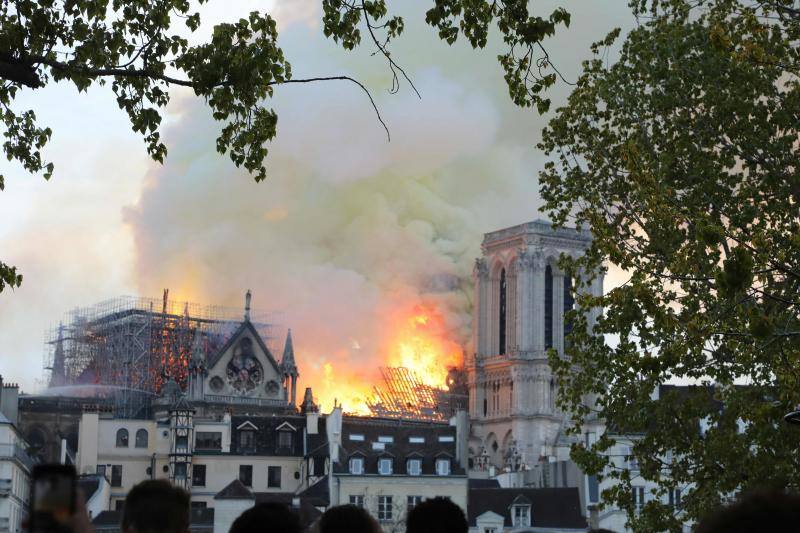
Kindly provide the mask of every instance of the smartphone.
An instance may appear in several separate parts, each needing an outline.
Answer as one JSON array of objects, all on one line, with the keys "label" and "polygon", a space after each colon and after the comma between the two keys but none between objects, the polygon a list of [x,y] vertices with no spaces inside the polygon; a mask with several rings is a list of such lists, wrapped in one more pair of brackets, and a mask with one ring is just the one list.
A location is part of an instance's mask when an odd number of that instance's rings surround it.
[{"label": "smartphone", "polygon": [[30,525],[29,529],[31,533],[60,532],[71,532],[71,519],[75,512],[76,503],[77,477],[74,467],[69,465],[52,464],[34,465],[32,480],[31,511],[29,517]]}]

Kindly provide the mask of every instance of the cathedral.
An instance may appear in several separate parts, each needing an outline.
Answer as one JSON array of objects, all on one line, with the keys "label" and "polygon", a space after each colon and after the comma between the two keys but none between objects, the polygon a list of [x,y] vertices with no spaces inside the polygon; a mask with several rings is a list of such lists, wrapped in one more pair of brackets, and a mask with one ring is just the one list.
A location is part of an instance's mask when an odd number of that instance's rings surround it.
[{"label": "cathedral", "polygon": [[[474,289],[473,334],[474,358],[467,363],[469,387],[469,409],[471,421],[470,454],[477,464],[485,463],[500,469],[522,470],[540,463],[555,461],[556,447],[563,443],[562,432],[565,416],[556,406],[557,385],[547,361],[547,353],[551,348],[563,355],[565,338],[570,326],[563,317],[574,305],[572,290],[574,275],[559,269],[558,261],[561,254],[578,258],[590,247],[592,239],[590,231],[552,227],[547,221],[538,220],[485,234],[482,244],[482,257],[476,259],[473,274]],[[598,277],[590,287],[592,295],[602,295],[602,278]]]}]

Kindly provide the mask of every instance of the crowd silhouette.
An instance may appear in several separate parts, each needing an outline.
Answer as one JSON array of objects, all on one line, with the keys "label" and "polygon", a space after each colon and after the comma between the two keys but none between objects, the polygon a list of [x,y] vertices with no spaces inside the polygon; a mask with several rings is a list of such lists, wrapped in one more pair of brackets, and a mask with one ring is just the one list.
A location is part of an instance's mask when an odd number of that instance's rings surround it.
[{"label": "crowd silhouette", "polygon": [[[732,504],[711,511],[695,528],[696,533],[720,533],[791,532],[800,530],[800,496],[783,490],[771,489],[744,493]],[[231,525],[229,533],[383,533],[382,527],[364,508],[353,505],[342,505],[329,508],[312,524],[304,527],[297,512],[288,506],[280,503],[260,503],[244,511]],[[190,497],[188,493],[164,480],[149,480],[140,483],[131,489],[125,500],[120,527],[122,533],[190,533]],[[405,533],[467,533],[469,529],[464,512],[448,498],[436,497],[423,501],[408,512],[405,521]],[[92,527],[81,499],[71,527],[75,533],[92,533]],[[588,533],[613,533],[605,529],[588,529]],[[400,531],[395,523],[391,531]]]}]

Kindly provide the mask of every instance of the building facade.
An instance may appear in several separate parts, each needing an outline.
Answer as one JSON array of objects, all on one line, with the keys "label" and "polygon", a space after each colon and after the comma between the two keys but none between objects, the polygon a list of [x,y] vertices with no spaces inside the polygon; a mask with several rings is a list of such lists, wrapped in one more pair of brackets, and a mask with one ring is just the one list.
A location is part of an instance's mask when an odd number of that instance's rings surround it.
[{"label": "building facade", "polygon": [[33,461],[27,453],[28,446],[17,427],[17,404],[18,387],[13,384],[4,384],[0,376],[0,533],[17,533],[22,531],[22,524],[28,513],[31,473],[33,465]]},{"label": "building facade", "polygon": [[404,532],[407,513],[425,499],[441,496],[449,498],[466,512],[467,506],[468,480],[465,457],[460,455],[457,444],[459,439],[465,440],[467,428],[459,426],[454,418],[454,424],[343,416],[340,409],[335,409],[328,418],[328,430],[332,468],[330,478],[330,505],[353,504],[364,508],[378,520],[385,532]]},{"label": "building facade", "polygon": [[[565,335],[570,330],[564,316],[574,306],[573,283],[576,273],[563,272],[558,265],[561,254],[574,257],[582,255],[592,243],[589,231],[566,228],[555,229],[547,222],[535,221],[485,234],[482,246],[482,256],[476,260],[473,275],[474,288],[473,331],[474,357],[467,363],[472,429],[470,452],[474,459],[501,469],[530,467],[556,457],[564,416],[556,406],[557,385],[547,361],[548,350],[553,349],[563,355]],[[602,294],[602,278],[597,278],[591,287],[592,294]]]}]

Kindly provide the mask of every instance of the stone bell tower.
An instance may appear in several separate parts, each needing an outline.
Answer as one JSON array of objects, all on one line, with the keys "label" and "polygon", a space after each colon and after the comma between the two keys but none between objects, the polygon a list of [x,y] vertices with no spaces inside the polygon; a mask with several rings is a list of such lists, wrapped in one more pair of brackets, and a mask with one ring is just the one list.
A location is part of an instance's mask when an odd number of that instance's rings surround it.
[{"label": "stone bell tower", "polygon": [[[565,417],[555,406],[556,384],[547,361],[547,351],[552,348],[563,354],[565,335],[570,327],[564,320],[565,313],[574,306],[573,284],[574,274],[562,272],[557,264],[561,254],[578,257],[585,253],[592,241],[590,231],[566,228],[554,229],[549,222],[538,220],[485,234],[482,246],[482,257],[476,259],[473,275],[474,287],[473,335],[474,357],[467,365],[472,425],[471,447],[475,456],[482,455],[494,466],[518,469],[535,464],[552,454]],[[594,294],[602,294],[602,279],[598,277],[589,289]]]}]

